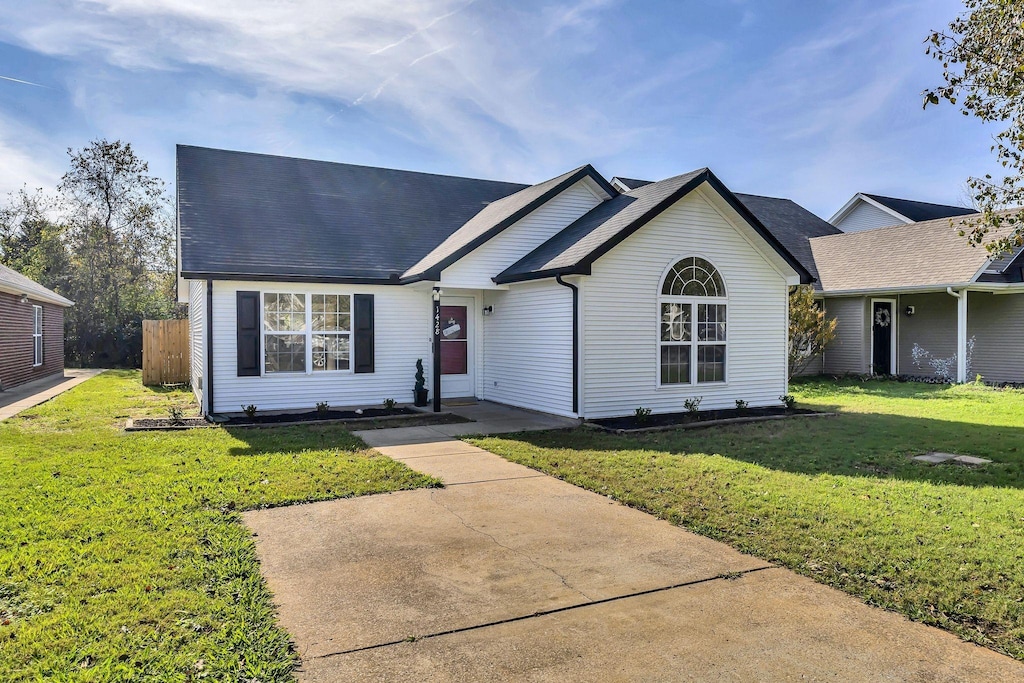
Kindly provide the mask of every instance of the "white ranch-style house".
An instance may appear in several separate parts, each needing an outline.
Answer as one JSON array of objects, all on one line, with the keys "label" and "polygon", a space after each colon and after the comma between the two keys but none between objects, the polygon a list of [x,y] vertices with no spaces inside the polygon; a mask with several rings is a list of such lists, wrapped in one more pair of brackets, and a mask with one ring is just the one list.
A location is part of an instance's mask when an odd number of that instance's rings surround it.
[{"label": "white ranch-style house", "polygon": [[238,412],[249,403],[263,410],[311,409],[320,400],[339,407],[379,405],[385,397],[411,403],[416,361],[422,358],[435,409],[443,398],[472,397],[564,416],[594,418],[631,414],[640,405],[659,413],[681,411],[686,398],[701,396],[701,408],[733,408],[738,398],[754,406],[775,405],[787,390],[788,295],[792,286],[813,281],[808,237],[836,231],[791,201],[733,193],[707,168],[651,183],[619,178],[608,181],[589,164],[538,184],[527,185],[194,147],[177,147],[179,269],[191,316],[192,384],[205,414]]}]

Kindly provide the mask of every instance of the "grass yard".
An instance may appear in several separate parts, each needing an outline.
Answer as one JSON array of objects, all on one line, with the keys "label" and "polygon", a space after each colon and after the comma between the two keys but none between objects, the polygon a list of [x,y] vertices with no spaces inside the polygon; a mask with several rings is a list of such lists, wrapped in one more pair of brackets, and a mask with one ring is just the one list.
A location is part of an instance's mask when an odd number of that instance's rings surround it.
[{"label": "grass yard", "polygon": [[167,416],[170,404],[193,407],[189,393],[153,391],[142,386],[137,372],[107,372],[45,404],[0,424],[0,663],[3,680],[191,680],[289,681],[294,660],[287,634],[276,625],[271,598],[260,576],[253,541],[238,515],[241,510],[435,485],[435,481],[366,449],[364,444],[336,425],[124,434],[120,429],[128,416]]},{"label": "grass yard", "polygon": [[[474,439],[476,445],[669,520],[677,524],[856,595],[871,604],[898,611],[915,620],[948,629],[964,638],[1024,659],[1024,392],[970,386],[950,387],[896,382],[811,382],[793,383],[792,392],[803,406],[841,411],[840,415],[698,430],[618,436],[587,429]],[[982,456],[995,462],[977,469],[951,464],[931,466],[911,461],[910,456],[934,450]]]}]

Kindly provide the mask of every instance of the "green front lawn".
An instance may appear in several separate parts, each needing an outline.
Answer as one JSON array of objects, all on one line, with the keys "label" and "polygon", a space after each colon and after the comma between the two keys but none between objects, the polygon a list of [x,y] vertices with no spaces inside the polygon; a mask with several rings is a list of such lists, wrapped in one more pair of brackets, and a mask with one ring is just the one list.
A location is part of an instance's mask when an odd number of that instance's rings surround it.
[{"label": "green front lawn", "polygon": [[189,393],[152,391],[142,386],[137,372],[108,372],[19,417],[0,423],[0,669],[3,680],[233,680],[289,681],[294,659],[287,634],[276,626],[271,597],[261,579],[252,538],[238,517],[241,510],[428,486],[437,482],[375,453],[340,427],[323,425],[266,429],[219,429],[125,434],[120,428],[128,416],[167,416],[170,404],[192,405]]},{"label": "green front lawn", "polygon": [[[902,612],[913,619],[946,629],[1024,660],[1024,391],[1006,391],[973,386],[949,387],[889,382],[813,382],[795,383],[791,390],[803,406],[841,411],[837,417],[802,418],[732,427],[618,436],[586,429],[475,439],[475,445],[601,493],[851,593],[875,605]],[[950,464],[933,466],[911,461],[910,456],[933,450],[983,456],[995,462],[979,469]]]}]

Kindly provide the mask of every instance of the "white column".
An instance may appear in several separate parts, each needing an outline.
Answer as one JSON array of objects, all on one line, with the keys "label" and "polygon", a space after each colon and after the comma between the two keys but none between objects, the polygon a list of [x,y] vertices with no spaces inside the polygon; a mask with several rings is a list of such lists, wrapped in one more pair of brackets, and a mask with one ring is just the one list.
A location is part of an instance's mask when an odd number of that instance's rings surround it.
[{"label": "white column", "polygon": [[965,289],[958,293],[957,308],[957,381],[961,383],[968,381],[967,374],[967,341],[968,291]]}]

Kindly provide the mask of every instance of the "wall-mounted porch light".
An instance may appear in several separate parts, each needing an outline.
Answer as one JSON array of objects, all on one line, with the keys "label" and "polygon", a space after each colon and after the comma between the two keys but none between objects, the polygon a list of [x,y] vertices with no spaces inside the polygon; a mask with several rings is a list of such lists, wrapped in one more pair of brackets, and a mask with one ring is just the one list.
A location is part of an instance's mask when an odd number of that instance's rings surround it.
[{"label": "wall-mounted porch light", "polygon": [[29,303],[29,298],[27,294],[23,294],[20,299],[20,303],[25,304]]},{"label": "wall-mounted porch light", "polygon": [[915,313],[915,307],[913,306],[907,306],[904,312],[907,317],[911,317],[916,314]]},{"label": "wall-mounted porch light", "polygon": [[493,312],[493,305],[490,305],[483,308],[482,309],[482,314],[485,316],[490,316]]}]

